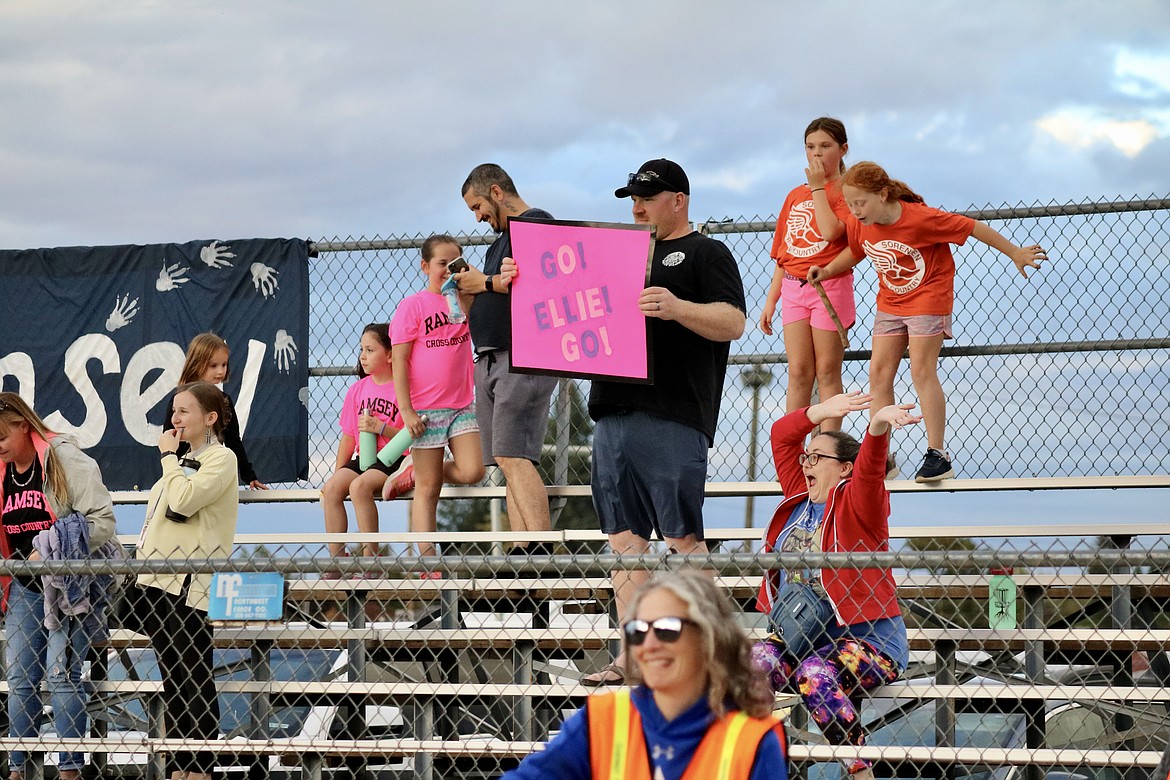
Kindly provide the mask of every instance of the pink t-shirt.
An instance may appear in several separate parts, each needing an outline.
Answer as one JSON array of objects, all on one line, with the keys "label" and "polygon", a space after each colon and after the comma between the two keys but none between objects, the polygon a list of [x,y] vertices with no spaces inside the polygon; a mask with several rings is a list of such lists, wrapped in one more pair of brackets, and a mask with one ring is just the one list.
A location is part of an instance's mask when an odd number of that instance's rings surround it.
[{"label": "pink t-shirt", "polygon": [[396,345],[413,342],[408,371],[412,404],[416,410],[437,409],[462,409],[474,401],[474,382],[472,352],[468,322],[453,324],[449,320],[447,299],[443,295],[423,290],[402,300],[395,312],[390,325],[391,342]]},{"label": "pink t-shirt", "polygon": [[358,420],[363,409],[367,409],[371,415],[380,419],[386,423],[389,435],[378,437],[378,449],[382,448],[393,434],[388,429],[399,429],[404,426],[400,415],[393,380],[382,384],[377,384],[372,376],[366,376],[353,383],[348,390],[344,400],[339,422],[342,432],[351,436],[357,441],[359,439]]}]

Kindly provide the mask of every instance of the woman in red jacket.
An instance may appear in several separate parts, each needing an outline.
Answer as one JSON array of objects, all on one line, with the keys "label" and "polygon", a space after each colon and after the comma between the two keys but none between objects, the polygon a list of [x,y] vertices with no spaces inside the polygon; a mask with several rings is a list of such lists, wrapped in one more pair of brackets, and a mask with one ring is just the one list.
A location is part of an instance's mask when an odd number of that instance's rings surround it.
[{"label": "woman in red jacket", "polygon": [[[897,603],[894,579],[889,569],[824,568],[769,571],[761,588],[757,608],[768,614],[774,631],[784,626],[787,597],[798,588],[808,601],[799,609],[823,610],[825,625],[802,643],[799,637],[773,637],[756,645],[754,653],[757,664],[765,668],[775,689],[798,690],[813,720],[832,744],[864,745],[865,735],[852,695],[896,679],[907,668],[909,657],[906,628]],[[890,405],[874,413],[862,443],[843,431],[821,431],[804,447],[805,438],[823,423],[869,408],[871,397],[854,391],[788,414],[773,425],[771,439],[778,478],[786,497],[774,514],[765,535],[765,550],[792,553],[880,552],[888,550],[889,495],[884,484],[890,429],[920,422],[922,418],[909,413],[914,404]],[[872,777],[869,762],[858,760],[848,766],[855,778]]]}]

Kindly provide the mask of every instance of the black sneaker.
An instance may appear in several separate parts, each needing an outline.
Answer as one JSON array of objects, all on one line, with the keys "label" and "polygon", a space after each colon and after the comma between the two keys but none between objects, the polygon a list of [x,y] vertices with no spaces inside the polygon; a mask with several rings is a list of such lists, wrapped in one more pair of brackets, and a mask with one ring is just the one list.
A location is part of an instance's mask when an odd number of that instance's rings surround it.
[{"label": "black sneaker", "polygon": [[933,448],[928,448],[922,465],[915,475],[915,483],[929,483],[943,480],[954,476],[954,471],[951,460],[948,454]]}]

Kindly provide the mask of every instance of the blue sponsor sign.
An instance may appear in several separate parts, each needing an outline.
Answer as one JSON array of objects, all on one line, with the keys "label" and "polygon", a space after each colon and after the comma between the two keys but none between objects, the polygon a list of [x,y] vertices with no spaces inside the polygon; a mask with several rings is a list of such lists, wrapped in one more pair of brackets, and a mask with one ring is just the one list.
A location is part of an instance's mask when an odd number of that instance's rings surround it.
[{"label": "blue sponsor sign", "polygon": [[281,619],[283,610],[284,580],[282,574],[270,572],[234,573],[217,573],[213,575],[209,599],[208,617],[213,620],[232,621],[273,621]]}]

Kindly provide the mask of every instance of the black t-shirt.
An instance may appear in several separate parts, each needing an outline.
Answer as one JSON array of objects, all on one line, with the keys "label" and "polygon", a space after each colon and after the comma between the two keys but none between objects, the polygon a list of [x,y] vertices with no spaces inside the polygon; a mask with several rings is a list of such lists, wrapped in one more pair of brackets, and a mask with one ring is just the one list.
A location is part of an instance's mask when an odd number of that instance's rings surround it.
[{"label": "black t-shirt", "polygon": [[[600,381],[592,382],[589,399],[589,414],[595,421],[609,414],[635,410],[688,425],[705,433],[711,445],[714,438],[730,346],[729,342],[717,342],[706,339],[676,322],[651,318],[653,385],[645,385]],[[698,303],[723,302],[746,312],[745,296],[741,277],[735,259],[725,244],[695,232],[681,238],[656,243],[648,286],[665,287],[680,299]]]},{"label": "black t-shirt", "polygon": [[[53,520],[44,491],[44,471],[38,459],[34,459],[31,471],[21,474],[16,473],[14,463],[8,463],[3,477],[3,512],[1,517],[13,559],[24,560],[31,554],[33,540],[38,533],[51,527]],[[19,581],[27,587],[40,591],[40,577],[18,577]]]},{"label": "black t-shirt", "polygon": [[[474,296],[468,319],[472,340],[477,352],[488,350],[511,350],[511,329],[510,296],[506,293],[483,292]],[[482,272],[488,276],[500,273],[503,259],[511,255],[512,250],[509,231],[505,229],[490,246],[486,253]],[[530,208],[519,216],[552,220],[552,215],[542,209]]]}]

